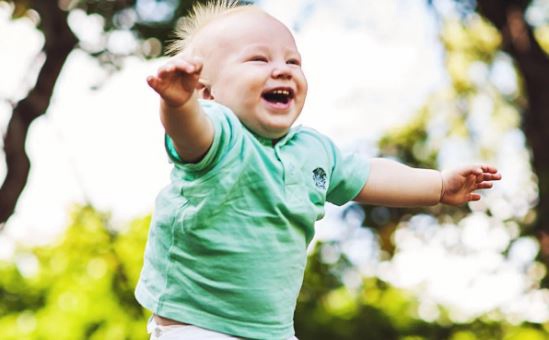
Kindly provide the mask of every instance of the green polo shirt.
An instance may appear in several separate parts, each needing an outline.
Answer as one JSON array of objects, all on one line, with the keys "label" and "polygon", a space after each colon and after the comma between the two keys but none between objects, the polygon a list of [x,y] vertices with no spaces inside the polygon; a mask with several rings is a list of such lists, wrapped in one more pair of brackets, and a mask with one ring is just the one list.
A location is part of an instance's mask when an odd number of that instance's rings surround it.
[{"label": "green polo shirt", "polygon": [[166,149],[174,164],[170,184],[158,195],[146,247],[144,265],[136,290],[136,298],[145,307],[161,316],[239,337],[258,339],[286,339],[293,336],[293,315],[305,268],[307,246],[314,234],[314,223],[323,217],[325,201],[341,205],[354,198],[365,184],[369,171],[369,163],[353,155],[343,155],[328,138],[311,129],[300,127],[292,128],[287,135],[273,145],[272,141],[255,135],[245,128],[230,109],[211,101],[202,101],[201,105],[211,120],[215,130],[213,144],[202,160],[192,164],[182,162],[174,148],[170,138],[166,137]]}]

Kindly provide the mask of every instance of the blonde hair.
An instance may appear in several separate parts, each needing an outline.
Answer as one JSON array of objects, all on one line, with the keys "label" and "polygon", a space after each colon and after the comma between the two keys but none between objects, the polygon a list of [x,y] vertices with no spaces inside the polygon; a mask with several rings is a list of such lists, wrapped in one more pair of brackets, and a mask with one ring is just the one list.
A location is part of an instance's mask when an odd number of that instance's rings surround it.
[{"label": "blonde hair", "polygon": [[199,31],[213,21],[231,13],[247,8],[252,7],[250,3],[242,3],[238,0],[215,0],[204,3],[196,3],[192,8],[188,16],[180,18],[174,31],[174,38],[167,47],[166,53],[170,55],[175,55],[185,50],[189,45],[189,44]]}]

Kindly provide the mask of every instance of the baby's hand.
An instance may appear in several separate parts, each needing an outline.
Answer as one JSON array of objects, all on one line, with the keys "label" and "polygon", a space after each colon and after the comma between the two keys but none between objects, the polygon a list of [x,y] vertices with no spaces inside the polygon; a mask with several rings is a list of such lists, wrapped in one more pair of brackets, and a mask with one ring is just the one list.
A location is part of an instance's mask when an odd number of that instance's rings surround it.
[{"label": "baby's hand", "polygon": [[178,107],[186,103],[192,96],[198,85],[199,78],[202,68],[202,63],[198,60],[191,60],[181,55],[178,55],[169,60],[166,64],[159,68],[156,75],[147,77],[147,84],[158,93],[168,106],[174,107]]},{"label": "baby's hand", "polygon": [[487,189],[492,187],[493,185],[492,181],[501,179],[501,174],[499,174],[496,168],[486,165],[479,166],[469,166],[457,169],[444,171],[441,173],[443,186],[441,196],[441,203],[452,205],[459,205],[471,201],[478,201],[481,197],[478,193],[474,193],[475,190],[480,189]]}]

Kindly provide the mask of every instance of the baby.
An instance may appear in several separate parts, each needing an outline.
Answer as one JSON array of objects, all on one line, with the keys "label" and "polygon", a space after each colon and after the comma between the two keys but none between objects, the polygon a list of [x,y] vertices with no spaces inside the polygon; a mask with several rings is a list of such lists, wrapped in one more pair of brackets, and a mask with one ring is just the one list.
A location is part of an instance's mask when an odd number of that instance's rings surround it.
[{"label": "baby", "polygon": [[340,205],[352,200],[363,203],[392,206],[418,206],[442,203],[456,205],[480,199],[475,190],[491,188],[493,180],[502,178],[495,168],[486,165],[465,167],[444,172],[411,168],[396,162],[380,159],[362,159],[354,155],[345,155],[326,137],[312,129],[292,126],[302,111],[307,93],[307,81],[301,66],[302,60],[292,34],[285,25],[255,6],[238,6],[235,1],[219,1],[195,7],[193,13],[179,28],[178,39],[171,48],[176,55],[146,80],[161,98],[161,120],[166,132],[166,150],[174,165],[170,184],[158,196],[145,253],[145,261],[136,291],[136,299],[155,314],[148,325],[154,339],[228,339],[236,337],[259,339],[294,339],[293,315],[306,263],[306,249],[314,234],[314,223],[323,217],[326,201]]}]

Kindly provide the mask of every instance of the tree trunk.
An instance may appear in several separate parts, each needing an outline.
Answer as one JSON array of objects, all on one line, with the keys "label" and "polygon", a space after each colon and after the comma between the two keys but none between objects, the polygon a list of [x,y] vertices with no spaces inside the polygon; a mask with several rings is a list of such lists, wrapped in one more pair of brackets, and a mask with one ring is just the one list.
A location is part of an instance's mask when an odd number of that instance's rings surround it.
[{"label": "tree trunk", "polygon": [[536,211],[537,217],[534,229],[540,240],[541,248],[541,257],[549,268],[549,152],[545,149],[548,145],[549,139],[549,57],[535,39],[532,29],[526,22],[524,16],[525,11],[531,1],[519,0],[478,0],[479,13],[488,19],[499,29],[503,38],[503,49],[512,56],[523,77],[527,101],[523,114],[523,129],[532,152],[534,170],[538,177],[539,185],[539,200]]},{"label": "tree trunk", "polygon": [[55,84],[67,57],[78,41],[67,24],[67,13],[58,8],[57,1],[39,0],[30,5],[39,13],[41,20],[41,29],[45,38],[45,43],[43,51],[46,55],[46,60],[39,73],[36,84],[24,100],[17,103],[13,110],[4,139],[4,147],[7,173],[0,190],[0,222],[2,226],[14,212],[17,202],[26,184],[30,169],[30,161],[25,150],[25,144],[29,127],[33,120],[45,113],[49,105]]}]

